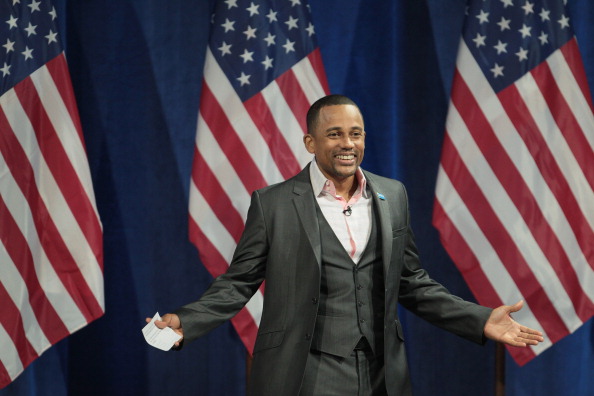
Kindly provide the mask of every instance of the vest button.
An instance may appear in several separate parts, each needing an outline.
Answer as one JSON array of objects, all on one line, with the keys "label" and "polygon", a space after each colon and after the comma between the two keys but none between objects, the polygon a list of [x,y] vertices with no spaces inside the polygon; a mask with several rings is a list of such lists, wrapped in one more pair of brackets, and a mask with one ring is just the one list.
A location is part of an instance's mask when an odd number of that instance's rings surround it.
[{"label": "vest button", "polygon": [[311,334],[307,334],[306,333],[305,338],[307,341],[311,340],[312,337]]},{"label": "vest button", "polygon": [[363,302],[359,301],[358,304],[359,308],[360,307],[364,305]]},{"label": "vest button", "polygon": [[358,284],[357,287],[358,290],[361,290],[363,288],[362,285]]},{"label": "vest button", "polygon": [[365,319],[360,319],[359,322],[361,323],[365,323]]},{"label": "vest button", "polygon": [[318,299],[316,298],[312,298],[312,302],[314,305],[318,303]]}]

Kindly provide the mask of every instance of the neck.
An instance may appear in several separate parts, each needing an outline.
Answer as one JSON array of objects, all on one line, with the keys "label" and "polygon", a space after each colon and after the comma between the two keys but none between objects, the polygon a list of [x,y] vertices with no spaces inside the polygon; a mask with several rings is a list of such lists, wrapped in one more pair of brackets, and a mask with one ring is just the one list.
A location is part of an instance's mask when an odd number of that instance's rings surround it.
[{"label": "neck", "polygon": [[353,175],[343,180],[333,180],[335,187],[337,195],[341,196],[348,202],[355,192],[358,185],[357,181],[356,176]]}]

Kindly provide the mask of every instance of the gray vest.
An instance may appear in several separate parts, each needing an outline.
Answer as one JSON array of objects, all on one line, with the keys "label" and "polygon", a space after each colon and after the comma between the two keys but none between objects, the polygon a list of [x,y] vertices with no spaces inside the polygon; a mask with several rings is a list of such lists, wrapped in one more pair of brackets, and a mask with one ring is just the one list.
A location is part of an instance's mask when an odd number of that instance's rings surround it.
[{"label": "gray vest", "polygon": [[378,221],[376,212],[374,207],[372,213],[370,238],[358,264],[355,264],[338,239],[316,204],[317,215],[321,233],[322,249],[321,281],[319,307],[312,342],[311,349],[343,357],[348,356],[363,337],[367,340],[376,355],[383,353],[383,340],[384,292],[381,244],[378,237],[377,227]]}]

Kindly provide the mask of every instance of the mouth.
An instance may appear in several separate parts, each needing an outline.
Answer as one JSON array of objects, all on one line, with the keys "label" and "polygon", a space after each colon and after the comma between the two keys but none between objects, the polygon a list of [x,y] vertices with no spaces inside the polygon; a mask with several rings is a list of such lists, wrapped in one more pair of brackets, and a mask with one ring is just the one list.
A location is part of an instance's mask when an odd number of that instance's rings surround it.
[{"label": "mouth", "polygon": [[356,160],[357,156],[353,153],[347,153],[349,154],[341,153],[343,154],[339,154],[335,155],[335,159],[336,159],[339,165],[346,166],[351,166],[356,163]]}]

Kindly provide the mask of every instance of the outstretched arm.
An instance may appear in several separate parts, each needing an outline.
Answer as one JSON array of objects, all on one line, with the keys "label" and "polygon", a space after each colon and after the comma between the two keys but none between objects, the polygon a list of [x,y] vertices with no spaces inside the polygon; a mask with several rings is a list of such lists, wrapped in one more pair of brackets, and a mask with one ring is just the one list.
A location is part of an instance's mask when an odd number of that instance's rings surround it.
[{"label": "outstretched arm", "polygon": [[484,327],[484,335],[489,339],[509,345],[519,347],[525,347],[528,345],[536,345],[544,340],[541,332],[524,326],[513,320],[511,313],[519,311],[523,306],[523,301],[521,301],[511,306],[503,305],[493,310]]}]

